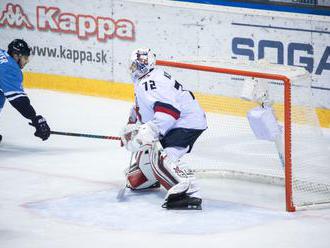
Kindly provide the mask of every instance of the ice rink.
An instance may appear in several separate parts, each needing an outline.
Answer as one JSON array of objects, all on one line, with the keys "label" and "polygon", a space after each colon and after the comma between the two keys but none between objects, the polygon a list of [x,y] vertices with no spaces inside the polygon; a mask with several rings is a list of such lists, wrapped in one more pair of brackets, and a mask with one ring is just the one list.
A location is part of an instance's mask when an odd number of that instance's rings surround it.
[{"label": "ice rink", "polygon": [[[111,247],[157,248],[164,247],[238,247],[264,248],[269,247],[321,247],[330,248],[330,209],[311,210],[288,213],[284,211],[284,189],[277,186],[260,185],[238,181],[219,179],[199,179],[204,202],[202,211],[168,211],[160,207],[166,192],[162,190],[140,193],[127,192],[122,202],[116,199],[117,192],[124,186],[123,170],[127,167],[131,154],[121,147],[117,141],[52,135],[47,141],[43,142],[33,136],[34,129],[7,102],[0,115],[0,132],[3,136],[3,140],[0,144],[0,247],[5,248],[98,247],[96,248]],[[39,90],[27,90],[36,111],[46,118],[52,130],[117,136],[127,118],[131,103],[122,101]],[[330,132],[325,136],[330,142]]]}]

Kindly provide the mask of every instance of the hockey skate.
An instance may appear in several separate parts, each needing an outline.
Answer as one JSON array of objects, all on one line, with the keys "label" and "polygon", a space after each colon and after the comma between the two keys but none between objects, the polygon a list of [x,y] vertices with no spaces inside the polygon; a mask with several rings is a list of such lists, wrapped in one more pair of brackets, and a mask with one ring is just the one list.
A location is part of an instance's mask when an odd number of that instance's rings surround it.
[{"label": "hockey skate", "polygon": [[184,194],[179,197],[173,198],[166,199],[168,200],[161,206],[164,208],[171,210],[200,210],[202,209],[201,205],[202,203],[202,199],[196,197],[192,197],[188,195]]},{"label": "hockey skate", "polygon": [[2,140],[2,135],[0,135],[0,144]]},{"label": "hockey skate", "polygon": [[165,199],[165,203],[161,206],[164,208],[171,210],[201,210],[202,199],[193,196],[188,193],[189,188],[190,184],[188,183],[182,183],[180,184],[182,185],[178,184],[170,189]]}]

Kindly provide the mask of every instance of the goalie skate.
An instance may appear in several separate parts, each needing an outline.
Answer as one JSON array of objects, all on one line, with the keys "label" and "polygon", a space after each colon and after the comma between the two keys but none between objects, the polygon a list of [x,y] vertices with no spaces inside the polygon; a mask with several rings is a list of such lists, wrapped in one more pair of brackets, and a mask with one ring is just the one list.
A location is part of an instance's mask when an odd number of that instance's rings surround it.
[{"label": "goalie skate", "polygon": [[183,182],[181,183],[176,185],[169,190],[167,195],[165,199],[165,203],[162,206],[163,208],[177,210],[201,210],[202,199],[189,195],[189,189],[190,183],[188,182]]},{"label": "goalie skate", "polygon": [[200,210],[202,209],[201,205],[202,203],[202,199],[195,197],[191,197],[185,193],[181,195],[174,198],[170,198],[161,206],[164,208],[171,210]]}]

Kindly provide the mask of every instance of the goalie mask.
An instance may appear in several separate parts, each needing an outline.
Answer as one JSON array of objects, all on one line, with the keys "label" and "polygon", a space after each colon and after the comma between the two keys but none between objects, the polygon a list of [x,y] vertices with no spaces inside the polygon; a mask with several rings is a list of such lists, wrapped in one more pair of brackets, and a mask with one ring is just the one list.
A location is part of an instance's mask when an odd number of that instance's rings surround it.
[{"label": "goalie mask", "polygon": [[155,67],[156,57],[156,56],[151,50],[151,49],[146,48],[142,48],[134,51],[131,56],[131,60],[130,71],[133,79],[135,78],[139,78],[146,74]]}]

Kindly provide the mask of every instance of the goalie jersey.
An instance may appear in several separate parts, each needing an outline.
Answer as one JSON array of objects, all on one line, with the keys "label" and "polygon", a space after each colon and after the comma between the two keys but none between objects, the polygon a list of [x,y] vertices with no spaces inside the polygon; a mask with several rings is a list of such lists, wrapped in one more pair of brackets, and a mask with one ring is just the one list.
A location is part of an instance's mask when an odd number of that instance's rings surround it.
[{"label": "goalie jersey", "polygon": [[190,129],[205,130],[207,127],[206,117],[204,112],[195,98],[192,92],[184,89],[182,85],[178,82],[169,74],[159,68],[155,68],[141,78],[134,79],[135,102],[138,119],[143,123],[151,121],[158,126],[161,135],[165,135],[170,130],[176,128],[183,128]]}]

